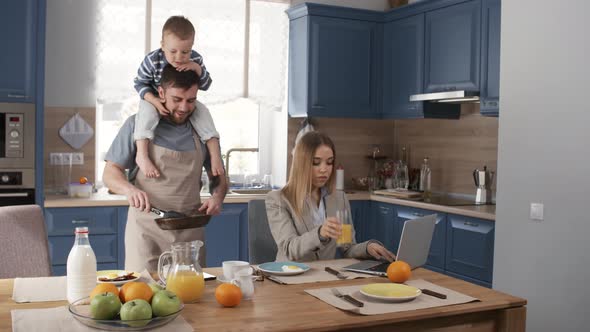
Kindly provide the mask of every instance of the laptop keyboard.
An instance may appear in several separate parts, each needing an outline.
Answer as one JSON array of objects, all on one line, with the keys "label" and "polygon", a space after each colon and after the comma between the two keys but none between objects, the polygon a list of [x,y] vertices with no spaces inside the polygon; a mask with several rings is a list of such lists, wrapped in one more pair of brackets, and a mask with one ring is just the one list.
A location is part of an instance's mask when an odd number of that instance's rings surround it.
[{"label": "laptop keyboard", "polygon": [[389,262],[385,262],[367,269],[368,270],[373,271],[386,273],[387,269],[391,263]]}]

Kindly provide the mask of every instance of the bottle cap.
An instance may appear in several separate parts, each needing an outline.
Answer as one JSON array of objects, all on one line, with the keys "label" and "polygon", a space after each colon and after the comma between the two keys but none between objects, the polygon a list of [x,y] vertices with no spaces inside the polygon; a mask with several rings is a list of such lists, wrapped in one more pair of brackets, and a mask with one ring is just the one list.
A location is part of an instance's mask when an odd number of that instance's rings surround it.
[{"label": "bottle cap", "polygon": [[89,233],[88,231],[88,227],[76,227],[75,230],[75,234],[80,234]]}]

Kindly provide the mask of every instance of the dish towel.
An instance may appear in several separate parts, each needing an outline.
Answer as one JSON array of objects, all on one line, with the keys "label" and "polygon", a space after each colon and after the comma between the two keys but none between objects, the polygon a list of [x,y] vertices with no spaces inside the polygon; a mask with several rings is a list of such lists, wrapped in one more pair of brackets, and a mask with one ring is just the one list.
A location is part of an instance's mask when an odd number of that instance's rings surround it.
[{"label": "dish towel", "polygon": [[[305,290],[305,292],[337,308],[362,315],[372,315],[415,310],[436,307],[479,301],[478,299],[429,282],[421,279],[407,281],[406,284],[420,289],[428,289],[443,294],[447,295],[447,299],[441,299],[423,294],[410,301],[390,303],[372,299],[360,293],[360,288],[364,285],[325,288]],[[349,294],[354,298],[364,303],[363,307],[359,308],[337,297],[331,292],[331,288],[336,288],[343,294]]]},{"label": "dish towel", "polygon": [[61,276],[59,277],[48,277],[26,278],[16,278],[14,282],[12,298],[16,303],[31,302],[62,301],[67,299],[67,295],[66,276]]},{"label": "dish towel", "polygon": [[[94,332],[99,331],[83,324],[77,321],[68,310],[67,306],[44,309],[21,309],[11,310],[12,322],[12,332],[34,332],[39,331],[48,332],[59,331]],[[171,322],[163,326],[149,330],[159,332],[189,332],[194,330],[180,314]]]}]

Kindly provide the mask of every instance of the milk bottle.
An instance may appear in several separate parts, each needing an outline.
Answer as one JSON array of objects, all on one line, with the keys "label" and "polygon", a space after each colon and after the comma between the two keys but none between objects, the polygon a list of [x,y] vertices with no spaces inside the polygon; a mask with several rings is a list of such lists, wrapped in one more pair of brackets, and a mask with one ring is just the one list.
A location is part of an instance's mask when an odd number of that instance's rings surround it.
[{"label": "milk bottle", "polygon": [[96,257],[90,245],[88,237],[88,227],[76,227],[75,232],[75,242],[68,256],[67,263],[67,300],[70,303],[88,296],[96,285],[97,271]]}]

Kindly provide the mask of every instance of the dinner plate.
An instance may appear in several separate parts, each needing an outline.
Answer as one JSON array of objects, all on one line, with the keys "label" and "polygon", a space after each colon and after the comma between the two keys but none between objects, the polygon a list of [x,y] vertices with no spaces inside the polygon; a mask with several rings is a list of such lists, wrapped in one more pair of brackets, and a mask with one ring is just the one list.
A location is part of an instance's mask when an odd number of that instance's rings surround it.
[{"label": "dinner plate", "polygon": [[119,281],[101,281],[98,279],[102,277],[113,278],[114,276],[115,275],[120,276],[125,275],[131,272],[132,271],[118,270],[100,270],[102,271],[97,271],[97,282],[100,283],[108,283],[113,284],[117,286],[119,286],[131,281],[137,281],[140,277],[140,273],[134,271],[132,276],[135,278]]},{"label": "dinner plate", "polygon": [[[286,261],[287,262],[270,262],[261,264],[257,267],[261,271],[269,274],[286,276],[302,274],[310,269],[310,267],[302,263]],[[284,265],[287,268],[283,268]]]},{"label": "dinner plate", "polygon": [[421,290],[415,287],[402,284],[392,283],[374,283],[363,286],[360,290],[360,293],[372,299],[390,302],[401,302],[413,300],[421,294]]}]

